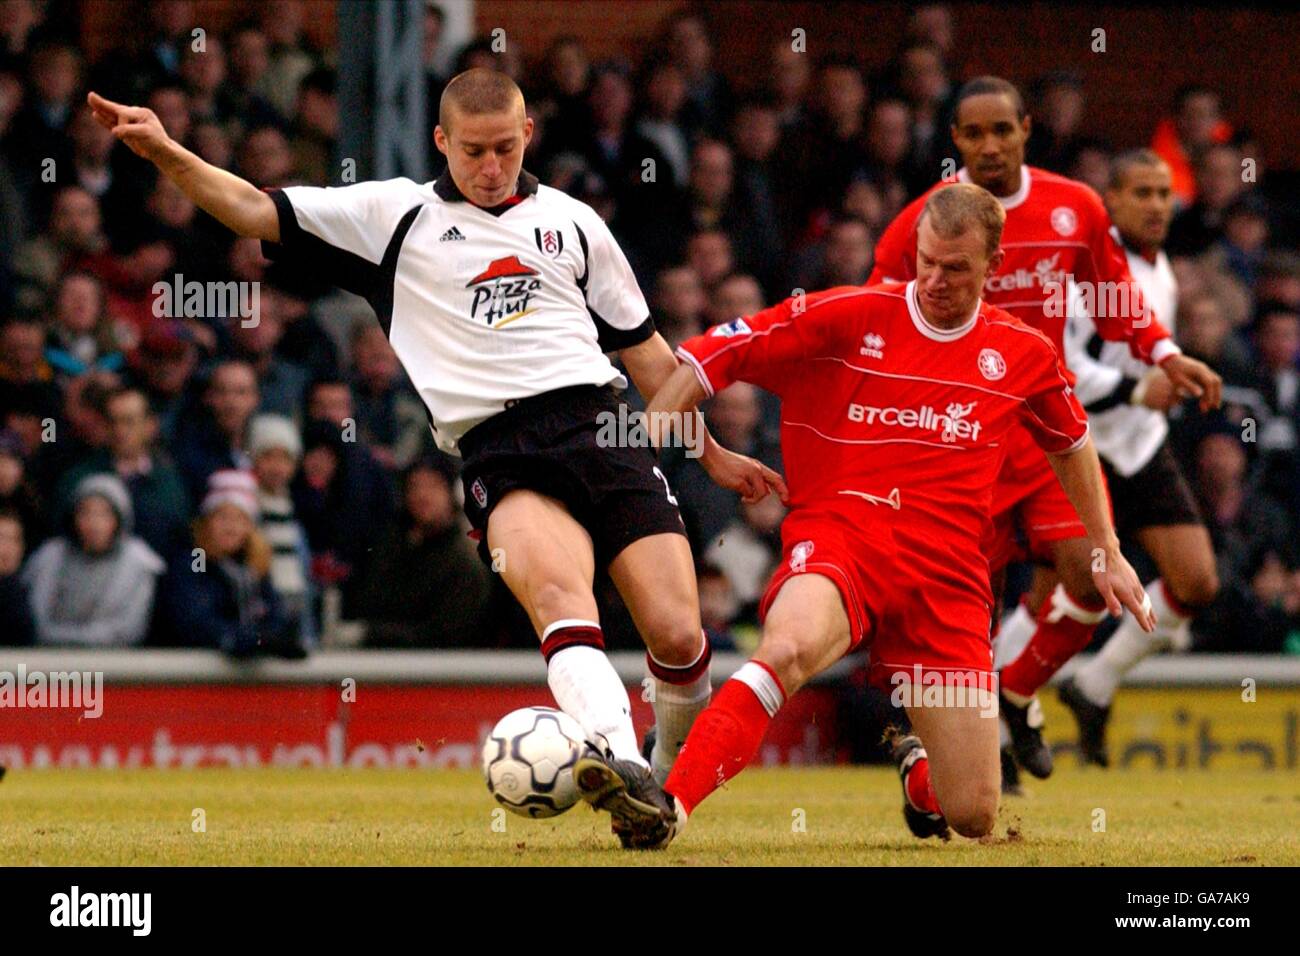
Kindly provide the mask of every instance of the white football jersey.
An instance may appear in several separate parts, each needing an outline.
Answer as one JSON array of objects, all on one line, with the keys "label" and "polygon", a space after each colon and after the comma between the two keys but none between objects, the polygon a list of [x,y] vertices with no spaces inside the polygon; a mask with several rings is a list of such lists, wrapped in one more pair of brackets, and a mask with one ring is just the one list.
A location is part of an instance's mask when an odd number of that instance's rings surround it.
[{"label": "white football jersey", "polygon": [[[1128,401],[1133,387],[1152,367],[1132,356],[1126,342],[1102,341],[1076,292],[1069,298],[1069,317],[1065,331],[1066,364],[1076,376],[1075,393],[1088,412],[1096,449],[1118,474],[1128,477],[1143,469],[1169,434],[1165,414]],[[1126,246],[1127,264],[1147,303],[1160,323],[1174,335],[1177,304],[1177,284],[1166,254],[1160,250],[1153,264]],[[1112,227],[1112,233],[1119,239],[1118,231]]]},{"label": "white football jersey", "polygon": [[611,384],[624,389],[628,383],[604,353],[642,343],[655,332],[646,302],[623,253],[599,215],[588,206],[522,172],[515,197],[490,211],[468,202],[445,172],[436,182],[420,184],[405,178],[333,188],[293,187],[270,191],[279,213],[280,244],[265,244],[268,257],[283,256],[368,299],[407,373],[427,407],[438,447],[455,454],[460,436],[516,400],[569,386]]}]

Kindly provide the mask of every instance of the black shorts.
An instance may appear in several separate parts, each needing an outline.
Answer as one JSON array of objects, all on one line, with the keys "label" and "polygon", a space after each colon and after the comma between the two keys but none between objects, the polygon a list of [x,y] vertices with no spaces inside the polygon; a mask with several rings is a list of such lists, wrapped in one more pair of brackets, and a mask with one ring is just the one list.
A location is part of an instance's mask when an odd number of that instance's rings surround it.
[{"label": "black shorts", "polygon": [[1108,483],[1117,533],[1123,540],[1147,527],[1191,524],[1200,525],[1204,523],[1194,496],[1166,439],[1146,465],[1132,476],[1125,477],[1116,473],[1109,463],[1102,459],[1103,468]]},{"label": "black shorts", "polygon": [[663,533],[686,534],[683,522],[652,448],[597,444],[602,411],[617,416],[621,402],[611,386],[572,386],[515,401],[503,411],[473,428],[458,443],[465,463],[462,472],[466,516],[480,535],[479,552],[485,563],[492,564],[486,529],[492,510],[510,490],[529,489],[558,499],[592,537],[597,568],[604,569],[626,546],[643,537]]}]

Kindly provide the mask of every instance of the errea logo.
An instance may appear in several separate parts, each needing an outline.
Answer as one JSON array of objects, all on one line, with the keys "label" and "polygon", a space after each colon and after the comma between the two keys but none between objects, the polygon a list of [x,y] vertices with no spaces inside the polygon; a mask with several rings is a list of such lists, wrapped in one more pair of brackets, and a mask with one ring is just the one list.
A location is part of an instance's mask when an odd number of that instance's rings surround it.
[{"label": "errea logo", "polygon": [[885,344],[883,337],[876,333],[872,332],[863,336],[863,345],[860,349],[860,354],[877,359],[883,359],[883,348]]}]

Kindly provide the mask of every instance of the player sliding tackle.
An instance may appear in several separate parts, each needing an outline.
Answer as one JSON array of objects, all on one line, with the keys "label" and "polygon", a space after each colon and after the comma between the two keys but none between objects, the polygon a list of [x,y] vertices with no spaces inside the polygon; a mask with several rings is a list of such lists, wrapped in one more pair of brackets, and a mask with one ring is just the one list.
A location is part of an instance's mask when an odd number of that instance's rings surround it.
[{"label": "player sliding tackle", "polygon": [[[933,193],[920,220],[916,280],[867,288],[838,288],[794,299],[687,341],[677,351],[683,362],[650,403],[650,413],[684,411],[736,381],[747,381],[782,397],[782,439],[791,509],[782,527],[783,561],[762,599],[763,633],[757,653],[727,681],[695,723],[665,785],[674,811],[629,841],[639,847],[666,847],[701,801],[753,760],[772,718],[789,696],[848,652],[870,646],[872,681],[887,688],[929,681],[996,692],[989,633],[992,597],[981,539],[990,521],[992,489],[1011,428],[1023,424],[1047,454],[1094,547],[1093,581],[1114,616],[1127,607],[1148,631],[1152,625],[1149,603],[1112,527],[1085,415],[1070,391],[1053,345],[1044,335],[980,300],[982,284],[998,268],[1004,210],[990,193],[975,185],[953,185]],[[914,834],[980,836],[992,830],[1000,796],[997,711],[963,693],[937,703],[914,693],[904,697],[914,733],[894,738],[894,755],[903,778],[905,817]],[[609,770],[600,760],[583,760],[575,767],[580,789],[596,791]]]},{"label": "player sliding tackle", "polygon": [[[169,137],[152,111],[88,96],[96,119],[134,152],[152,162],[199,206],[238,234],[270,242],[267,252],[335,277],[341,286],[368,298],[426,406],[440,447],[464,457],[465,512],[484,541],[480,550],[524,607],[539,637],[554,698],[608,757],[617,781],[594,799],[615,816],[615,831],[660,820],[664,800],[646,759],[638,752],[626,688],[605,655],[592,584],[596,568],[607,569],[647,645],[658,736],[650,762],[661,781],[710,691],[709,649],[701,628],[692,556],[676,504],[649,448],[602,443],[600,422],[620,411],[615,391],[627,382],[604,353],[617,350],[642,394],[653,395],[678,365],[657,331],[627,261],[600,217],[588,206],[539,183],[521,167],[534,128],[517,85],[499,72],[479,68],[454,76],[443,92],[434,142],[447,157],[448,171],[432,184],[400,179],[330,189],[295,187],[268,192],[205,162]],[[754,460],[724,450],[704,433],[701,464],[715,481],[755,501],[783,482],[778,475]]]}]

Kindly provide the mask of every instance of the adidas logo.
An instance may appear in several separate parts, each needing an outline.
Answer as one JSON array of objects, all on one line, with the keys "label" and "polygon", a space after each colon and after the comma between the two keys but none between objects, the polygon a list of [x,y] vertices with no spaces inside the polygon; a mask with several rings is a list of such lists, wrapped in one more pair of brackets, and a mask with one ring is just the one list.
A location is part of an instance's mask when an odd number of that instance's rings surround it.
[{"label": "adidas logo", "polygon": [[461,233],[457,227],[453,226],[440,237],[440,242],[451,241],[463,241],[467,238]]}]

